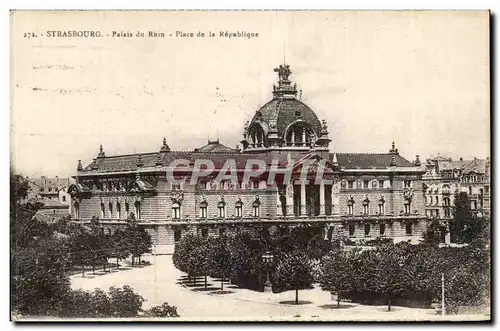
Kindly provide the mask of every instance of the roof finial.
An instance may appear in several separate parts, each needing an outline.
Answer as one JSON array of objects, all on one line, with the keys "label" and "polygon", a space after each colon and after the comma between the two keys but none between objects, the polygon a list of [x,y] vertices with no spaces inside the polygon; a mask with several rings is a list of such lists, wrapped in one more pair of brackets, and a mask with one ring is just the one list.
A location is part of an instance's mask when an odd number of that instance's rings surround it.
[{"label": "roof finial", "polygon": [[98,156],[96,157],[100,158],[104,158],[105,157],[105,153],[104,153],[102,144],[100,144]]},{"label": "roof finial", "polygon": [[162,146],[160,150],[160,152],[170,152],[170,149],[166,141],[166,139],[167,138],[163,137],[163,142]]},{"label": "roof finial", "polygon": [[421,164],[421,162],[419,156],[420,155],[416,155],[416,158],[414,163],[416,166],[420,166]]},{"label": "roof finial", "polygon": [[137,166],[139,167],[143,166],[143,162],[142,155],[140,154],[138,154],[137,161]]},{"label": "roof finial", "polygon": [[391,151],[390,149],[389,152],[391,154],[396,154],[397,156],[398,152],[398,149],[395,148],[395,143],[393,140],[392,145]]},{"label": "roof finial", "polygon": [[332,160],[332,164],[336,166],[338,165],[337,156],[336,152],[335,154],[334,152]]},{"label": "roof finial", "polygon": [[82,165],[81,160],[78,160],[77,170],[79,171],[83,170],[83,169]]}]

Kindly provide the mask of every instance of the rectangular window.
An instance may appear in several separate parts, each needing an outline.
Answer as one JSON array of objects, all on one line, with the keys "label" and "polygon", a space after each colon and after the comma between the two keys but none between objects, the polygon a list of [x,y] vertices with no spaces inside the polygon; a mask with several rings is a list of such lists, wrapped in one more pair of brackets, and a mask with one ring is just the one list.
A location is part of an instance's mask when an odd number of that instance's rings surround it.
[{"label": "rectangular window", "polygon": [[174,230],[174,242],[177,242],[181,240],[181,230]]},{"label": "rectangular window", "polygon": [[379,180],[379,188],[382,189],[384,188],[384,180]]},{"label": "rectangular window", "polygon": [[242,206],[236,206],[236,217],[242,217]]},{"label": "rectangular window", "polygon": [[354,187],[354,181],[350,180],[352,181],[348,181],[348,187],[349,189],[353,189]]},{"label": "rectangular window", "polygon": [[207,188],[207,182],[205,181],[201,181],[203,182],[200,182],[199,186],[201,190],[206,190]]},{"label": "rectangular window", "polygon": [[260,215],[260,210],[259,206],[253,206],[253,217],[259,217]]},{"label": "rectangular window", "polygon": [[379,206],[379,214],[381,214],[381,215],[385,213],[385,205],[384,203],[380,203]]},{"label": "rectangular window", "polygon": [[252,186],[253,185],[252,187],[255,189],[258,189],[259,187],[259,181],[255,180],[252,182]]},{"label": "rectangular window", "polygon": [[207,238],[208,236],[208,230],[207,228],[203,228],[201,232],[203,238]]},{"label": "rectangular window", "polygon": [[380,235],[384,235],[385,233],[385,223],[381,223],[379,226],[379,231]]},{"label": "rectangular window", "polygon": [[404,183],[404,188],[410,188],[412,187],[412,183],[411,180],[405,180]]},{"label": "rectangular window", "polygon": [[430,200],[430,204],[433,204],[433,198],[431,195],[429,198]]},{"label": "rectangular window", "polygon": [[173,203],[172,208],[172,218],[175,219],[180,219],[181,217],[180,213],[181,215],[180,205],[177,203]]},{"label": "rectangular window", "polygon": [[369,236],[370,234],[370,224],[364,224],[364,230],[365,236]]},{"label": "rectangular window", "polygon": [[225,181],[221,181],[219,184],[219,189],[223,190],[225,186]]},{"label": "rectangular window", "polygon": [[65,202],[66,202],[66,196],[63,195],[62,197],[62,201]]},{"label": "rectangular window", "polygon": [[171,190],[180,190],[180,184],[172,184],[171,186]]},{"label": "rectangular window", "polygon": [[405,214],[409,214],[411,213],[410,208],[410,203],[408,202],[404,204],[404,212]]},{"label": "rectangular window", "polygon": [[436,205],[440,204],[439,203],[439,196],[436,196]]},{"label": "rectangular window", "polygon": [[412,225],[411,223],[407,223],[406,226],[406,235],[412,235]]},{"label": "rectangular window", "polygon": [[364,180],[363,183],[363,188],[368,189],[369,187],[369,180]]},{"label": "rectangular window", "polygon": [[350,224],[349,227],[349,236],[353,236],[355,232],[355,226],[354,224]]}]

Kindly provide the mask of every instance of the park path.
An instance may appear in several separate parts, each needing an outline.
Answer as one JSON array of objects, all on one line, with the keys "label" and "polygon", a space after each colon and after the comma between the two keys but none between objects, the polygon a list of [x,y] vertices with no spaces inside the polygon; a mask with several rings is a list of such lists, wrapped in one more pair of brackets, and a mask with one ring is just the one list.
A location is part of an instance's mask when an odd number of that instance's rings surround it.
[{"label": "park path", "polygon": [[[146,299],[143,309],[166,302],[176,306],[182,319],[191,320],[318,320],[345,321],[408,320],[439,320],[488,319],[486,315],[459,315],[442,317],[435,314],[433,310],[401,307],[394,307],[393,311],[387,312],[385,306],[370,306],[350,304],[345,304],[339,309],[335,309],[335,303],[331,301],[330,294],[318,288],[299,291],[299,301],[311,301],[311,303],[297,306],[279,303],[283,301],[294,301],[295,291],[289,291],[278,294],[257,292],[238,288],[225,284],[225,289],[233,292],[226,294],[208,294],[211,292],[195,291],[196,287],[187,287],[180,284],[179,279],[184,275],[173,266],[171,255],[144,257],[154,265],[137,268],[131,268],[93,277],[82,278],[80,274],[71,277],[72,286],[75,290],[79,288],[90,290],[97,288],[107,290],[112,286],[130,285],[134,290]],[[220,282],[209,279],[209,287],[220,287]],[[204,287],[200,281],[200,288]]]}]

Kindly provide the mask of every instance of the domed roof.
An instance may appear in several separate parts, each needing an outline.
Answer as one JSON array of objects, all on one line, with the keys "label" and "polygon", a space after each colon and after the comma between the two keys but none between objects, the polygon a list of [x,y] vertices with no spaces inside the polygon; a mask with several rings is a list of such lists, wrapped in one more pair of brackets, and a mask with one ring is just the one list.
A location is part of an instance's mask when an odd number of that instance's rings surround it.
[{"label": "domed roof", "polygon": [[260,121],[272,126],[272,122],[276,123],[276,129],[278,132],[278,136],[283,137],[284,133],[288,126],[298,120],[302,120],[310,125],[318,137],[322,130],[322,124],[313,110],[303,102],[295,98],[275,97],[258,110],[251,121],[250,125],[257,121]]},{"label": "domed roof", "polygon": [[327,126],[325,121],[320,121],[314,111],[304,103],[296,98],[297,92],[296,84],[292,84],[288,77],[292,74],[289,65],[281,65],[273,71],[278,72],[278,85],[273,85],[273,99],[257,110],[251,121],[246,123],[242,141],[244,150],[283,149],[291,149],[295,150],[299,149],[322,148],[326,150],[329,143]]}]

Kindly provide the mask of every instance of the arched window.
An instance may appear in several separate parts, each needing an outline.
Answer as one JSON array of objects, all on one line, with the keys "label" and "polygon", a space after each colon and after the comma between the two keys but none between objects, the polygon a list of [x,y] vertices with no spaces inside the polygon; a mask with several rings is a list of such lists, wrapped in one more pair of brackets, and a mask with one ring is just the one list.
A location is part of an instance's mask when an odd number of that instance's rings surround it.
[{"label": "arched window", "polygon": [[255,217],[260,217],[260,203],[259,199],[257,199],[253,202],[252,207],[252,216]]},{"label": "arched window", "polygon": [[287,146],[309,146],[314,139],[314,133],[312,129],[308,125],[303,122],[298,122],[289,127],[286,133],[285,140]]},{"label": "arched window", "polygon": [[385,212],[385,201],[383,197],[379,200],[379,214],[383,215]]},{"label": "arched window", "polygon": [[79,207],[79,202],[76,201],[74,204],[74,216],[75,218],[79,218],[80,217],[79,215],[79,211],[80,205]]},{"label": "arched window", "polygon": [[248,137],[247,139],[251,146],[254,147],[266,147],[267,145],[266,140],[265,133],[261,125],[255,124],[249,130]]},{"label": "arched window", "polygon": [[105,217],[105,207],[104,203],[101,203],[100,206],[100,217],[103,218]]},{"label": "arched window", "polygon": [[127,202],[125,202],[125,216],[126,218],[129,217],[130,210],[129,205],[129,203]]},{"label": "arched window", "polygon": [[243,215],[243,204],[241,200],[238,200],[235,205],[236,213],[236,217],[242,217]]},{"label": "arched window", "polygon": [[181,217],[181,206],[178,202],[174,202],[172,205],[172,218],[175,219],[180,219]]},{"label": "arched window", "polygon": [[367,197],[363,202],[363,213],[364,215],[368,215],[369,213],[369,203],[370,203]]},{"label": "arched window", "polygon": [[112,202],[109,202],[108,206],[109,212],[109,217],[110,219],[113,218],[113,207]]},{"label": "arched window", "polygon": [[348,215],[353,215],[353,209],[354,201],[352,197],[348,200],[347,204],[348,206]]},{"label": "arched window", "polygon": [[207,217],[207,203],[206,201],[202,201],[200,204],[200,217],[206,219]]},{"label": "arched window", "polygon": [[116,209],[117,213],[117,218],[120,219],[121,219],[122,215],[121,214],[121,205],[118,201],[117,203]]},{"label": "arched window", "polygon": [[219,218],[225,218],[225,203],[224,201],[220,201],[218,204],[218,214]]},{"label": "arched window", "polygon": [[141,211],[141,203],[138,201],[137,201],[134,206],[135,206],[135,214],[137,220],[138,218],[138,220],[142,218]]}]

